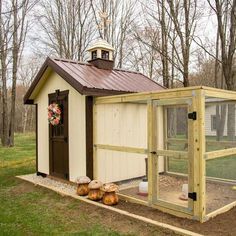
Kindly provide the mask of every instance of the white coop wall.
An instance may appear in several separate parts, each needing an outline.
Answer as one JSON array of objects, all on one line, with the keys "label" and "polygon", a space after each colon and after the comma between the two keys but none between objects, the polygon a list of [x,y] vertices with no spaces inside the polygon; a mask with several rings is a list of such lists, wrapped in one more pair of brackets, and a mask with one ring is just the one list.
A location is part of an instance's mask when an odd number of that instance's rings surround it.
[{"label": "white coop wall", "polygon": [[[94,106],[94,143],[98,144],[129,147],[142,148],[147,149],[147,104],[139,104],[123,103],[121,104],[98,104]],[[95,179],[96,178],[104,182],[112,182],[130,179],[143,176],[145,175],[146,167],[145,162],[146,154],[142,154],[123,152],[115,151],[111,150],[97,149],[95,153],[94,168]],[[158,135],[163,134],[163,127],[162,130]]]},{"label": "white coop wall", "polygon": [[48,94],[55,92],[55,88],[62,90],[69,90],[69,96],[68,94],[69,104],[69,167],[69,171],[70,181],[75,181],[76,177],[82,175],[86,175],[86,155],[85,142],[86,138],[85,127],[85,96],[81,95],[56,73],[52,72],[47,79],[44,85],[40,89],[38,94],[35,99],[35,101],[38,105],[38,167],[38,171],[44,173],[49,174],[49,127],[47,117]]},{"label": "white coop wall", "polygon": [[[216,130],[212,130],[212,123],[211,116],[215,116],[216,114],[216,106],[214,105],[208,105],[207,107],[206,105],[205,112],[205,135],[208,136],[216,136]],[[223,136],[227,136],[227,119],[228,113],[228,109],[226,106],[226,120],[225,120]],[[236,117],[235,118],[236,120]]]}]

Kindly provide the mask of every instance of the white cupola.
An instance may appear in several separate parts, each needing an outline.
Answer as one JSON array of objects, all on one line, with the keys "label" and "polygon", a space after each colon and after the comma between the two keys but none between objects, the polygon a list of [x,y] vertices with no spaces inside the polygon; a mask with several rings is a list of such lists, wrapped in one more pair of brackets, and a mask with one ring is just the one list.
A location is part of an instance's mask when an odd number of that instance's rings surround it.
[{"label": "white cupola", "polygon": [[113,69],[114,64],[113,57],[114,48],[105,40],[103,39],[98,39],[94,44],[90,46],[87,50],[89,53],[89,60],[88,62],[101,69]]}]

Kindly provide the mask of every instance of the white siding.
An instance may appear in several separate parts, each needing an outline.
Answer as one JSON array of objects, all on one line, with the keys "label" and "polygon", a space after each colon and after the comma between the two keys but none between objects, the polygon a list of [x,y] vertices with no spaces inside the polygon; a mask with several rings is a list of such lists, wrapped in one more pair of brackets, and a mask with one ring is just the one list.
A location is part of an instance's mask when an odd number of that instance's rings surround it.
[{"label": "white siding", "polygon": [[[208,136],[216,136],[216,130],[212,130],[211,123],[211,117],[212,115],[216,115],[216,106],[214,105],[208,105],[210,106],[206,106],[205,115],[205,135]],[[223,135],[226,136],[227,136],[227,116],[228,112],[227,111],[227,107],[226,110],[226,118],[224,126],[224,131]]]},{"label": "white siding", "polygon": [[70,180],[74,181],[76,177],[82,175],[86,175],[86,153],[85,144],[86,140],[85,129],[85,96],[80,95],[74,88],[70,86],[67,82],[54,72],[52,72],[48,77],[44,85],[40,89],[35,101],[38,105],[38,171],[44,173],[49,174],[49,134],[47,116],[48,94],[54,93],[56,89],[65,90],[69,90],[68,100],[69,118],[69,172]]},{"label": "white siding", "polygon": [[[94,142],[97,144],[103,144],[121,146],[147,148],[147,106],[144,104],[101,104],[95,106],[95,116],[94,123],[95,127]],[[118,181],[138,177],[145,175],[145,159],[146,155],[131,153],[125,153],[116,151],[102,150],[97,149],[96,156],[94,161],[95,173],[95,177],[104,182]],[[158,126],[159,147],[163,146],[163,124]],[[160,117],[158,122],[163,122],[162,117],[162,110],[159,108]],[[161,163],[160,170],[163,171],[163,160],[160,160]]]}]

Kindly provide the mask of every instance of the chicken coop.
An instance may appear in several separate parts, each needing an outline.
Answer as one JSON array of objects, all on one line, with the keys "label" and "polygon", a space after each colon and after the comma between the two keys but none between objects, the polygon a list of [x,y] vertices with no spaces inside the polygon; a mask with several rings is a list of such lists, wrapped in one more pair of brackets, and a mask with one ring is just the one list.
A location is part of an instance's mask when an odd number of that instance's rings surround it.
[{"label": "chicken coop", "polygon": [[[204,87],[189,87],[151,92],[137,93],[95,98],[93,111],[94,177],[105,182],[117,182],[120,187],[119,196],[129,201],[153,207],[165,212],[178,216],[193,219],[204,222],[217,215],[229,210],[236,205],[236,141],[235,137],[236,131],[236,92]],[[146,175],[148,183],[148,195],[139,195],[139,184]]]}]

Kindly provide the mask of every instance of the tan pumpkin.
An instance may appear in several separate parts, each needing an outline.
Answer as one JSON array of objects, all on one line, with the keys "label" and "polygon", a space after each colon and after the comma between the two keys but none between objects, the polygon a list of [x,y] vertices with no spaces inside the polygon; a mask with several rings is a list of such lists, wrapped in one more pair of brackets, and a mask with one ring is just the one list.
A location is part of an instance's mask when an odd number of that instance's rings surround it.
[{"label": "tan pumpkin", "polygon": [[101,185],[102,187],[102,182],[98,180],[94,180],[90,182],[88,186],[89,188],[88,198],[91,200],[96,201],[98,201],[102,199],[103,195],[102,191],[100,189]]},{"label": "tan pumpkin", "polygon": [[78,185],[77,186],[77,194],[80,196],[84,196],[88,195],[89,191],[89,187],[88,186],[91,181],[89,177],[85,176],[80,176],[82,177],[78,177],[76,181]]},{"label": "tan pumpkin", "polygon": [[104,192],[102,200],[105,205],[116,205],[118,203],[119,199],[116,193],[118,190],[118,186],[112,183],[107,183],[109,184],[104,184],[101,188],[102,191]]},{"label": "tan pumpkin", "polygon": [[117,204],[119,200],[117,195],[116,192],[107,192],[105,193],[104,194],[102,200],[105,205],[115,205]]}]

